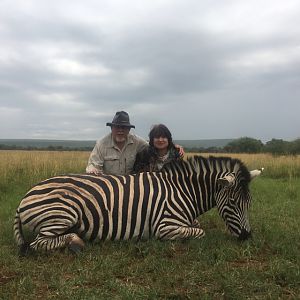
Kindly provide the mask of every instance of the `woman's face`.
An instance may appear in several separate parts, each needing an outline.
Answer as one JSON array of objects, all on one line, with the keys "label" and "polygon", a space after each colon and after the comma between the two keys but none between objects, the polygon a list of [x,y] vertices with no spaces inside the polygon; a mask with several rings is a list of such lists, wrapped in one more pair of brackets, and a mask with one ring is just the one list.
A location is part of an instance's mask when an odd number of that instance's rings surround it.
[{"label": "woman's face", "polygon": [[153,144],[155,148],[160,150],[167,149],[169,145],[168,139],[165,137],[155,137],[153,140]]}]

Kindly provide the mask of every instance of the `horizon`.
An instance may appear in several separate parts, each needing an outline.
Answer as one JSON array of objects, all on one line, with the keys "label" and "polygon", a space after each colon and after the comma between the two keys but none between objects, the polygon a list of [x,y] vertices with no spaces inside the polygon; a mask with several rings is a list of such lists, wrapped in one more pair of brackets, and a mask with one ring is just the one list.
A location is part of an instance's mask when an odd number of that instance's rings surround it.
[{"label": "horizon", "polygon": [[[21,140],[27,141],[31,141],[29,140],[36,141],[56,141],[61,142],[65,141],[72,142],[72,141],[77,142],[95,142],[100,139],[55,139],[35,138],[0,138],[0,143],[1,145],[1,141],[23,141]],[[260,141],[264,144],[272,140],[281,140],[289,142],[292,142],[296,140],[300,139],[300,137],[294,139],[290,139],[272,138],[269,140],[264,141],[260,139],[258,139],[251,137],[245,136],[241,136],[243,137],[233,138],[229,138],[211,139],[213,138],[205,139],[173,139],[173,141],[226,141],[237,140],[243,138],[252,138],[256,140]]]}]

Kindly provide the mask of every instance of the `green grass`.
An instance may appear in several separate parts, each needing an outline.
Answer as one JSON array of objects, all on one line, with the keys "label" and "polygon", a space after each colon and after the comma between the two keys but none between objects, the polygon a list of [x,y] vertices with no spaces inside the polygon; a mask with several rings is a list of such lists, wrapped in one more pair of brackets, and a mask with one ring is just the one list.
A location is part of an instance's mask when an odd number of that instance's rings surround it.
[{"label": "green grass", "polygon": [[[255,179],[251,185],[253,200],[250,217],[254,238],[241,243],[228,234],[222,221],[215,209],[198,218],[206,233],[204,239],[169,242],[153,240],[142,242],[107,242],[95,244],[87,244],[83,252],[76,257],[66,250],[49,253],[37,253],[21,258],[17,256],[17,248],[12,237],[12,226],[15,210],[20,200],[34,180],[39,180],[53,171],[50,166],[35,172],[31,177],[28,170],[23,174],[5,174],[12,179],[1,185],[0,199],[0,299],[173,299],[299,299],[300,291],[300,179],[296,177],[284,177],[276,179],[267,175]],[[59,174],[63,165],[56,168]],[[83,162],[78,169],[73,168],[74,172],[82,168]]]}]

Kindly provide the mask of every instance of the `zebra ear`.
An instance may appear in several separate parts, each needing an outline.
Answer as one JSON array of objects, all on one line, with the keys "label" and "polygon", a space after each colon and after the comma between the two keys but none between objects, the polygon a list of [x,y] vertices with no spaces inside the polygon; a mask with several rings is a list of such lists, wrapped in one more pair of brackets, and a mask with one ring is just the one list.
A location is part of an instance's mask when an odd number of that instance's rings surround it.
[{"label": "zebra ear", "polygon": [[260,175],[261,175],[262,171],[263,173],[264,168],[260,168],[262,169],[258,169],[250,171],[251,180]]},{"label": "zebra ear", "polygon": [[219,178],[217,179],[217,183],[223,187],[229,187],[233,185],[235,181],[235,176],[233,174],[229,174],[221,178]]}]

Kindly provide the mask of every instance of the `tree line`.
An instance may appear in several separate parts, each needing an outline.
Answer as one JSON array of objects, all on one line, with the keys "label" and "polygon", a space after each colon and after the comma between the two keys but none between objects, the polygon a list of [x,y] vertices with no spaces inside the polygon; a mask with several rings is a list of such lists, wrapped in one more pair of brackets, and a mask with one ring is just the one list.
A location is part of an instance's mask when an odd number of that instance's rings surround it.
[{"label": "tree line", "polygon": [[[300,154],[300,138],[293,141],[285,141],[281,139],[273,139],[265,143],[265,144],[260,140],[249,137],[242,137],[229,142],[226,146],[222,147],[197,147],[191,148],[185,147],[185,152],[197,152],[220,153],[270,153],[276,155],[295,155]],[[75,147],[53,146],[51,145],[47,147],[26,146],[12,145],[6,145],[0,144],[0,150],[28,150],[51,151],[92,151],[93,147]]]},{"label": "tree line", "polygon": [[56,146],[50,145],[46,147],[30,146],[12,145],[0,144],[0,150],[18,150],[37,151],[92,151],[93,147],[72,147],[60,146]]},{"label": "tree line", "polygon": [[270,153],[274,155],[295,155],[300,154],[300,138],[293,141],[285,141],[281,139],[273,139],[265,143],[265,144],[260,140],[249,137],[243,137],[229,142],[226,146],[222,147],[196,148],[190,148],[185,150],[188,152],[198,152],[221,153]]}]

